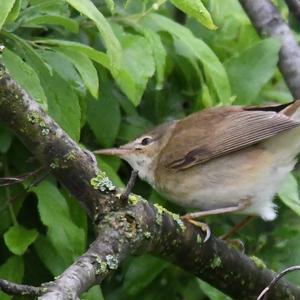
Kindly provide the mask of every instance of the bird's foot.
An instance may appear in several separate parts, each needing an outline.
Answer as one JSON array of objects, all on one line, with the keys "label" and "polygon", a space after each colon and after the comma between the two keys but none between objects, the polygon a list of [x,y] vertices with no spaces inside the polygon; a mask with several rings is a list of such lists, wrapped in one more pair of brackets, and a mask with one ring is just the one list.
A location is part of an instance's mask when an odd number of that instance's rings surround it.
[{"label": "bird's foot", "polygon": [[181,220],[184,220],[188,222],[201,229],[206,234],[203,242],[205,243],[210,237],[211,235],[211,231],[209,227],[206,223],[198,221],[194,220],[196,219],[191,218],[189,214],[185,214],[187,215],[180,216]]}]

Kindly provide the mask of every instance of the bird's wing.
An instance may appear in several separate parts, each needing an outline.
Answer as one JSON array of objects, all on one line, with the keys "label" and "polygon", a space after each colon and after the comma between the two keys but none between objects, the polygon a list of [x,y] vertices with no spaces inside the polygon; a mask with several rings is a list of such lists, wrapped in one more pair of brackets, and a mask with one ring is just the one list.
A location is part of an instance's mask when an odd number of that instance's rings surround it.
[{"label": "bird's wing", "polygon": [[167,168],[179,170],[186,169],[198,164],[206,162],[214,158],[219,157],[254,144],[289,129],[300,126],[300,123],[288,117],[282,113],[264,110],[249,110],[237,106],[209,109],[191,115],[177,123],[172,136],[161,153],[158,162]]}]

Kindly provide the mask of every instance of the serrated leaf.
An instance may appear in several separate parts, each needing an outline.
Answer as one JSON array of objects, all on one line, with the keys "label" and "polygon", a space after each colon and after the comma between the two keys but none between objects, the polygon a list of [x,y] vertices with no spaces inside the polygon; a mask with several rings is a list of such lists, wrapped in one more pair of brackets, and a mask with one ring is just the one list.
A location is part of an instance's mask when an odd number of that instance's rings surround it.
[{"label": "serrated leaf", "polygon": [[92,20],[93,20],[101,34],[106,45],[110,59],[111,68],[113,73],[118,73],[121,63],[121,55],[122,51],[121,46],[119,42],[106,19],[102,14],[90,0],[65,0],[72,6],[81,13],[85,15]]},{"label": "serrated leaf", "polygon": [[127,294],[132,296],[138,293],[152,282],[168,265],[168,262],[162,260],[149,255],[145,255],[134,259],[131,263],[125,275],[124,280],[123,288],[126,293]]},{"label": "serrated leaf", "polygon": [[75,21],[74,20],[67,17],[56,15],[47,15],[43,16],[35,16],[32,18],[27,19],[22,25],[23,27],[27,27],[43,25],[57,25],[62,26],[67,30],[68,30],[73,33],[77,33],[79,29],[79,24]]},{"label": "serrated leaf", "polygon": [[143,33],[150,45],[153,53],[154,63],[155,61],[156,79],[157,83],[156,84],[156,89],[161,89],[163,84],[165,72],[166,59],[167,53],[163,45],[159,35],[153,31],[143,28]]},{"label": "serrated leaf", "polygon": [[138,35],[124,34],[121,40],[123,50],[122,55],[122,68],[118,74],[113,74],[115,79],[122,90],[135,106],[139,104],[142,96],[147,84],[149,78],[154,75],[155,69],[155,65],[152,52],[151,47],[148,41],[144,38]]},{"label": "serrated leaf", "polygon": [[298,183],[295,177],[290,173],[288,177],[285,181],[281,187],[279,193],[278,191],[278,195],[282,202],[300,216],[300,203],[299,192]]},{"label": "serrated leaf", "polygon": [[190,30],[171,20],[161,15],[155,14],[148,14],[141,22],[155,31],[167,31],[172,35],[176,49],[180,54],[185,56],[187,59],[196,58],[202,64],[206,78],[206,83],[210,88],[214,90],[219,99],[219,102],[224,105],[231,103],[231,90],[229,80],[223,66],[218,58],[205,42],[200,39],[195,37]]},{"label": "serrated leaf", "polygon": [[99,81],[97,71],[95,67],[89,58],[85,55],[67,48],[60,47],[59,51],[60,51],[72,62],[82,78],[83,81],[93,97],[98,98],[99,85]]},{"label": "serrated leaf", "polygon": [[15,1],[15,0],[4,0],[0,1],[0,30],[1,30],[4,23],[5,23],[6,19],[8,16],[14,5]]},{"label": "serrated leaf", "polygon": [[80,76],[76,70],[73,64],[67,59],[65,55],[57,51],[39,50],[38,53],[47,63],[51,68],[57,72],[59,76],[65,80],[77,91],[83,96],[87,95],[86,94],[86,88]]},{"label": "serrated leaf", "polygon": [[244,105],[249,104],[255,100],[264,84],[268,82],[273,75],[277,67],[277,63],[279,58],[279,52],[281,45],[280,41],[275,38],[268,38],[257,43],[243,51],[237,56],[235,56],[226,62],[225,65],[231,84],[233,93],[237,96],[237,101]]},{"label": "serrated leaf", "polygon": [[[9,280],[9,281],[17,283],[21,283],[24,276],[24,263],[22,257],[18,256],[10,256],[5,262],[5,263],[0,266],[0,278],[3,279]],[[3,300],[7,300],[12,299],[13,296],[9,296],[3,292],[1,290],[0,293],[0,299]]]},{"label": "serrated leaf", "polygon": [[6,245],[11,252],[16,255],[22,255],[33,242],[34,242],[38,235],[38,232],[34,229],[27,229],[21,226],[13,226],[9,228],[9,229],[4,235],[4,240]]},{"label": "serrated leaf", "polygon": [[49,110],[48,108],[49,115],[55,119],[59,124],[74,140],[78,141],[80,137],[80,126],[81,112],[78,97],[72,87],[60,76],[53,69],[53,73],[49,80],[49,85],[48,96],[49,100],[48,102]]},{"label": "serrated leaf", "polygon": [[4,64],[8,70],[10,74],[33,98],[37,102],[45,109],[47,109],[47,99],[37,74],[33,68],[32,68],[26,63],[17,55],[15,54],[6,47],[3,53],[2,57]]},{"label": "serrated leaf", "polygon": [[52,274],[53,276],[57,276],[61,274],[65,269],[67,265],[62,257],[59,252],[55,249],[50,240],[49,237],[45,237],[41,235],[40,234],[34,244],[35,251],[37,252],[38,256],[40,259]]},{"label": "serrated leaf", "polygon": [[54,184],[49,181],[44,181],[32,190],[38,196],[38,208],[42,222],[48,229],[47,235],[53,246],[64,260],[65,266],[70,264],[77,257],[83,253],[85,246],[85,235],[84,231],[73,223],[66,200]]},{"label": "serrated leaf", "polygon": [[97,140],[102,146],[107,147],[111,147],[114,143],[119,130],[121,119],[121,115],[119,106],[118,101],[111,92],[110,88],[109,81],[102,76],[100,85],[102,91],[99,101],[88,101],[87,116],[87,121],[90,127],[94,133]]},{"label": "serrated leaf", "polygon": [[214,24],[210,14],[203,4],[201,0],[171,0],[171,1],[176,7],[184,12],[189,16],[194,17],[197,21],[205,26],[210,29],[214,30],[218,27]]}]

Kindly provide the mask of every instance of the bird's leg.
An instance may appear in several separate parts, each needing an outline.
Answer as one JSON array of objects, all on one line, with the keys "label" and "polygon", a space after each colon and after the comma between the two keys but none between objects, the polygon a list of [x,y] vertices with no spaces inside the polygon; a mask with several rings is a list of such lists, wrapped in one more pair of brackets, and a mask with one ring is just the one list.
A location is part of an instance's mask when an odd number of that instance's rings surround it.
[{"label": "bird's leg", "polygon": [[229,232],[222,236],[220,237],[224,240],[227,240],[237,233],[239,231],[242,229],[252,221],[256,217],[254,216],[247,216],[247,217],[243,219],[240,223],[237,224],[229,230]]},{"label": "bird's leg", "polygon": [[245,199],[241,201],[240,201],[238,205],[230,207],[214,209],[205,211],[188,213],[188,214],[182,216],[181,218],[184,219],[193,219],[206,216],[221,214],[239,211],[244,209],[250,206],[251,203],[249,199]]},{"label": "bird's leg", "polygon": [[[206,232],[206,236],[204,240],[204,242],[208,240],[210,236],[211,232],[209,226],[203,222],[199,222],[195,220],[194,219],[205,216],[221,214],[232,212],[234,212],[242,210],[250,206],[251,203],[249,199],[245,199],[241,201],[240,201],[238,205],[236,206],[229,207],[210,210],[198,212],[189,213],[182,216],[181,215],[181,219],[185,220],[196,226],[201,228],[202,230]],[[237,228],[237,229],[234,233],[240,228]],[[231,233],[230,236],[232,235]]]},{"label": "bird's leg", "polygon": [[123,201],[127,201],[129,196],[135,184],[137,178],[138,172],[139,171],[132,170],[130,178],[127,184],[125,189],[121,195],[120,196],[120,200]]}]

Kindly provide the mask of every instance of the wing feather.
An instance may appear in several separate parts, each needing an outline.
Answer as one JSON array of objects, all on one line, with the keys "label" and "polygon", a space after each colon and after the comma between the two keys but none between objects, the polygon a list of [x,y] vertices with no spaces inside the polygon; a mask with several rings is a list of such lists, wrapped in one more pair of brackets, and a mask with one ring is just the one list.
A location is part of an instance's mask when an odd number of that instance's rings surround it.
[{"label": "wing feather", "polygon": [[[275,111],[259,110],[245,110],[240,107],[234,106],[233,107],[208,109],[194,114],[177,122],[172,137],[166,145],[158,162],[168,168],[179,170],[188,168],[193,166],[230,153],[249,146],[276,135],[286,130],[300,126],[300,123],[281,113]],[[182,144],[178,143],[182,140]]]}]

